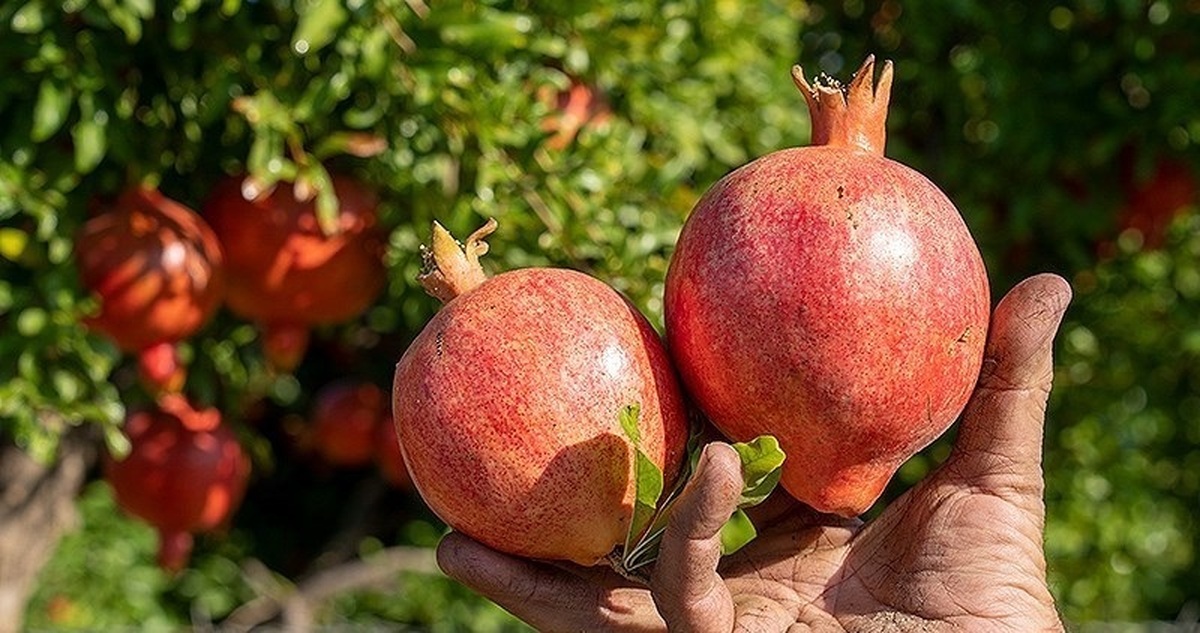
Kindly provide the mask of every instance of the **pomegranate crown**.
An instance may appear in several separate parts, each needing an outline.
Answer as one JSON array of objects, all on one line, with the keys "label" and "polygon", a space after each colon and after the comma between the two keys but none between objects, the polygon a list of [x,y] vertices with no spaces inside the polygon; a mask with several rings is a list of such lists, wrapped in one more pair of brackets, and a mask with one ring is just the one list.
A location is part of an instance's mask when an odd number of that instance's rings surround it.
[{"label": "pomegranate crown", "polygon": [[884,60],[878,81],[875,80],[875,55],[869,55],[847,86],[823,73],[815,78],[811,85],[806,79],[802,68],[798,65],[792,67],[793,81],[803,94],[809,109],[812,124],[811,143],[860,150],[882,155],[886,141],[886,120],[893,74],[893,66],[890,60]]},{"label": "pomegranate crown", "polygon": [[479,262],[479,257],[487,253],[489,248],[484,238],[496,230],[498,225],[494,218],[489,218],[487,222],[468,237],[465,244],[460,244],[444,227],[434,221],[430,247],[421,246],[422,272],[417,278],[427,292],[443,302],[447,302],[483,283],[488,278]]}]

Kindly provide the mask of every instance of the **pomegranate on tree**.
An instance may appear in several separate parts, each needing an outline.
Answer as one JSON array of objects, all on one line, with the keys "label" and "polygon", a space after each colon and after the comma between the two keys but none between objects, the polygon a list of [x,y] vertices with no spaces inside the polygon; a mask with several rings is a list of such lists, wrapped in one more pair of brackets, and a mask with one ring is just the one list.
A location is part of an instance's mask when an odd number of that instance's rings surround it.
[{"label": "pomegranate on tree", "polygon": [[621,411],[634,404],[639,407],[640,450],[669,478],[680,469],[689,430],[684,404],[669,359],[655,330],[634,306],[606,284],[578,271],[546,268],[519,269],[488,278],[477,260],[488,248],[481,240],[496,227],[493,220],[469,237],[464,250],[437,224],[421,284],[445,303],[408,348],[397,365],[393,389],[393,412],[402,454],[417,489],[430,508],[450,526],[491,547],[515,555],[595,565],[624,541],[635,507],[635,447],[621,427]]},{"label": "pomegranate on tree", "polygon": [[373,460],[379,435],[377,429],[384,422],[387,399],[382,389],[371,383],[348,380],[328,384],[318,392],[312,413],[310,439],[313,449],[327,462],[334,465],[351,467],[369,464]]},{"label": "pomegranate on tree", "polygon": [[551,135],[546,142],[548,149],[561,150],[569,146],[583,129],[590,125],[602,125],[611,118],[611,111],[601,92],[592,85],[573,78],[568,89],[556,92],[548,87],[538,92],[539,99],[553,110],[541,123],[540,128]]},{"label": "pomegranate on tree", "polygon": [[75,257],[83,286],[99,298],[100,313],[85,320],[88,326],[110,337],[121,349],[137,355],[140,376],[151,391],[179,391],[185,379],[185,371],[178,357],[177,343],[198,331],[220,306],[225,280],[222,251],[212,229],[192,210],[147,186],[135,186],[125,191],[111,207],[85,222],[75,242]]},{"label": "pomegranate on tree", "polygon": [[222,423],[220,411],[210,408],[197,410],[180,393],[162,396],[155,408],[131,413],[123,427],[131,443],[130,453],[123,459],[106,458],[105,477],[113,489],[117,502],[124,510],[156,527],[160,537],[158,563],[167,570],[178,571],[186,565],[193,545],[193,534],[214,530],[224,524],[242,500],[250,470],[250,462],[233,432]]},{"label": "pomegranate on tree", "polygon": [[231,311],[262,325],[264,352],[274,367],[286,371],[293,370],[306,352],[310,327],[344,322],[361,314],[377,297],[386,281],[383,265],[383,236],[376,222],[377,201],[374,193],[356,180],[340,175],[333,175],[332,186],[339,203],[336,230],[327,234],[319,224],[315,200],[298,194],[294,185],[282,182],[269,193],[249,201],[243,194],[242,178],[229,178],[217,185],[203,208],[219,239],[226,255],[229,283],[226,300]]},{"label": "pomegranate on tree", "polygon": [[885,125],[893,67],[886,61],[876,85],[873,58],[868,58],[848,87],[822,76],[810,86],[797,66],[792,77],[808,102],[812,123],[812,146],[772,152],[726,175],[701,198],[685,224],[669,266],[664,294],[668,346],[686,387],[713,423],[730,438],[741,442],[760,434],[774,434],[787,454],[781,482],[790,494],[820,511],[855,516],[871,506],[901,463],[946,431],[965,405],[980,371],[990,312],[989,286],[982,258],[958,211],[944,193],[920,173],[884,156]]},{"label": "pomegranate on tree", "polygon": [[393,487],[406,491],[411,491],[414,485],[408,473],[400,447],[391,411],[386,410],[376,431],[375,461],[380,474],[385,481]]}]

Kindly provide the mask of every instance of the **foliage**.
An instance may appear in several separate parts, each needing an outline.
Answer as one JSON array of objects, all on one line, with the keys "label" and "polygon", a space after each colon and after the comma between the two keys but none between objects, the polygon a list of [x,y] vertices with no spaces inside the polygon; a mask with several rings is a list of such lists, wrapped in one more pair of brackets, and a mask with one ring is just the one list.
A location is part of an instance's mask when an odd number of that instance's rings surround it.
[{"label": "foliage", "polygon": [[[148,0],[21,0],[0,8],[0,359],[0,431],[46,459],[65,425],[100,424],[116,446],[123,409],[145,403],[131,360],[79,323],[96,305],[77,285],[71,237],[86,218],[127,185],[144,180],[197,210],[217,178],[249,171],[256,187],[297,177],[321,187],[330,170],[353,174],[377,187],[389,236],[387,292],[360,320],[319,330],[309,356],[294,374],[273,374],[264,366],[254,326],[223,312],[184,348],[192,397],[221,407],[256,456],[256,479],[227,539],[206,538],[184,578],[172,581],[150,568],[152,546],[146,529],[118,518],[100,486],[83,496],[84,530],[64,543],[30,614],[36,627],[61,593],[83,629],[140,623],[173,629],[199,613],[218,620],[252,593],[234,571],[250,555],[289,579],[303,574],[347,516],[348,494],[374,480],[370,471],[323,471],[295,442],[316,389],[337,377],[356,376],[387,386],[394,362],[436,306],[416,285],[417,251],[435,217],[462,236],[492,216],[501,222],[484,265],[491,271],[546,264],[580,268],[613,284],[660,324],[662,280],[678,227],[700,193],[728,170],[769,150],[806,143],[806,112],[787,75],[792,62],[845,77],[868,51],[897,60],[888,154],[925,172],[955,200],[983,248],[997,297],[1020,277],[1045,268],[1069,275],[1078,292],[1063,335],[1047,447],[1049,563],[1056,596],[1070,618],[1173,618],[1200,583],[1196,574],[1198,403],[1195,355],[1195,222],[1180,224],[1171,247],[1096,264],[1097,241],[1115,236],[1114,217],[1127,189],[1163,154],[1200,166],[1200,74],[1196,2],[1071,0],[1067,2],[793,1],[560,2],[483,0],[425,5],[421,0],[242,0],[163,2]],[[420,581],[389,593],[360,592],[335,601],[331,618],[504,631],[512,622],[448,581]],[[377,499],[367,541],[429,545],[442,528],[412,497],[392,494]],[[560,94],[578,82],[592,88],[594,117],[559,145]],[[893,494],[926,473],[948,450],[944,440],[904,467]],[[387,147],[375,155],[364,149],[382,138]]]},{"label": "foliage", "polygon": [[1136,236],[1125,235],[1126,253],[1074,277],[1078,305],[1064,326],[1046,459],[1055,469],[1048,488],[1048,555],[1054,564],[1050,571],[1068,615],[1082,614],[1109,619],[1131,619],[1167,614],[1189,599],[1196,601],[1200,578],[1200,518],[1195,511],[1200,504],[1200,215],[1194,211],[1176,223],[1166,249],[1136,252]]}]

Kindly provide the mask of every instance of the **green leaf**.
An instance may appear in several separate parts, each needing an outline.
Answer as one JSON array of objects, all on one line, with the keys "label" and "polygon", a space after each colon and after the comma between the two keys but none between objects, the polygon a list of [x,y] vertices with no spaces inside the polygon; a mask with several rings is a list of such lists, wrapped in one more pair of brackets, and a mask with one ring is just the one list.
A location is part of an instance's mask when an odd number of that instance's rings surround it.
[{"label": "green leaf", "polygon": [[316,216],[323,233],[327,235],[336,235],[339,230],[339,217],[340,203],[333,186],[331,178],[325,168],[319,163],[313,163],[304,170],[302,175],[308,179],[316,191]]},{"label": "green leaf", "polygon": [[297,27],[292,40],[292,49],[301,54],[311,54],[315,53],[332,41],[336,35],[337,30],[345,23],[347,16],[342,0],[315,0],[307,4],[307,8],[300,11]]},{"label": "green leaf", "polygon": [[754,539],[757,535],[756,528],[743,510],[738,509],[722,527],[720,531],[721,547],[722,556],[734,553]]},{"label": "green leaf", "polygon": [[745,443],[736,443],[732,445],[741,458],[744,486],[738,507],[743,508],[759,504],[768,497],[779,481],[786,456],[775,437],[764,435]]},{"label": "green leaf", "polygon": [[70,87],[49,79],[44,79],[39,86],[37,100],[34,107],[34,117],[30,140],[41,142],[46,140],[59,130],[66,120],[72,104],[72,92]]},{"label": "green leaf", "polygon": [[43,30],[45,26],[45,14],[43,3],[39,0],[34,0],[27,3],[13,15],[10,24],[14,32],[25,34],[34,34]]},{"label": "green leaf", "polygon": [[74,144],[75,169],[81,174],[88,173],[94,169],[104,157],[107,150],[107,144],[106,127],[94,117],[79,121],[72,129],[72,136]]},{"label": "green leaf", "polygon": [[623,431],[628,439],[636,446],[640,446],[640,431],[638,427],[638,422],[640,414],[640,405],[634,404],[626,406],[622,409],[619,415],[619,420]]},{"label": "green leaf", "polygon": [[618,415],[622,430],[633,445],[635,456],[635,505],[625,543],[625,552],[630,552],[638,545],[641,538],[654,519],[664,484],[664,474],[640,448],[640,432],[638,425],[640,406],[635,404],[624,407]]},{"label": "green leaf", "polygon": [[25,231],[15,228],[8,227],[4,228],[0,228],[0,256],[12,261],[17,261],[23,254],[29,242],[29,236]]}]

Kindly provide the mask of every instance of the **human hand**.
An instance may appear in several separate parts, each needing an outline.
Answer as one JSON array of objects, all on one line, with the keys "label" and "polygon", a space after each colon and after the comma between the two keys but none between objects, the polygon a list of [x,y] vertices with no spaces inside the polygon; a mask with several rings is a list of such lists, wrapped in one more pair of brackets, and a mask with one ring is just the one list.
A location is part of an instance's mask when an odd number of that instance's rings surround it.
[{"label": "human hand", "polygon": [[679,500],[664,538],[649,588],[633,585],[610,570],[514,558],[487,548],[459,534],[449,534],[439,546],[438,559],[444,571],[539,629],[550,631],[652,631],[727,632],[820,631],[1063,630],[1046,583],[1043,547],[1044,512],[1041,449],[1046,400],[1052,383],[1052,342],[1071,295],[1067,282],[1051,274],[1024,280],[1003,299],[994,313],[979,382],[962,416],[953,452],[942,466],[894,502],[870,523],[817,513],[779,493],[751,513],[760,535],[735,555],[720,558],[719,528],[734,510],[742,485],[738,455],[724,443],[706,446],[696,473]]}]

